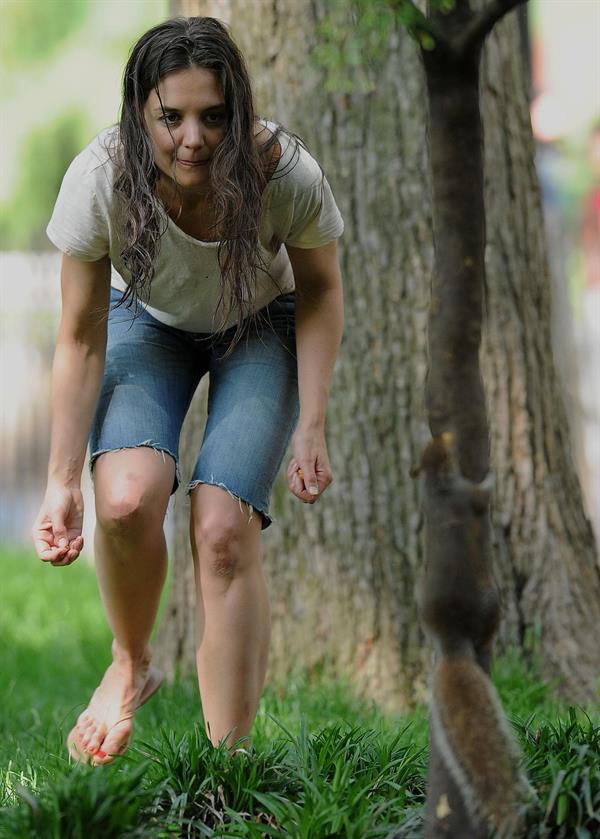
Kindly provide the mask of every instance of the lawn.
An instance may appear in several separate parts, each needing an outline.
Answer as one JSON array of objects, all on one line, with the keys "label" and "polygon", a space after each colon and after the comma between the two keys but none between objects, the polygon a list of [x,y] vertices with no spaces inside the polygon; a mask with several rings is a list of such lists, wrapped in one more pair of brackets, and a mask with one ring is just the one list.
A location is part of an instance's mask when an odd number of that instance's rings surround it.
[{"label": "lawn", "polygon": [[[316,677],[291,679],[284,693],[267,688],[261,702],[249,753],[230,757],[225,749],[213,749],[204,733],[195,679],[164,687],[137,715],[133,745],[125,757],[100,770],[69,765],[63,741],[109,661],[110,636],[103,619],[92,568],[82,561],[62,570],[42,565],[29,551],[2,550],[2,609],[0,613],[0,659],[2,670],[0,693],[0,836],[53,839],[190,836],[265,837],[370,839],[420,836],[424,798],[427,745],[426,710],[420,709],[405,717],[384,716],[373,704],[359,700],[347,685]],[[535,674],[535,668],[512,655],[496,663],[494,679],[522,747],[524,766],[538,795],[524,837],[600,837],[600,714],[563,706]]]}]

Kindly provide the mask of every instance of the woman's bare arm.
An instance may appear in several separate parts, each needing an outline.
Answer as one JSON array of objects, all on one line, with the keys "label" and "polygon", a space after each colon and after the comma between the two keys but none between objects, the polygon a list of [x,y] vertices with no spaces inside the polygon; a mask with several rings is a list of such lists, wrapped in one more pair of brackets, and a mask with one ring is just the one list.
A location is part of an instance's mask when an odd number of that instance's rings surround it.
[{"label": "woman's bare arm", "polygon": [[[343,331],[343,299],[341,273],[337,253],[337,242],[333,241],[317,248],[304,249],[287,247],[296,283],[296,339],[299,383],[300,415],[292,444],[294,456],[288,468],[288,485],[295,496],[308,503],[313,503],[333,480],[325,442],[325,423],[331,378]],[[296,467],[300,467],[300,476]]]},{"label": "woman's bare arm", "polygon": [[62,312],[52,371],[51,403],[52,427],[47,491],[32,532],[35,546],[40,559],[59,565],[68,564],[78,557],[83,544],[81,533],[83,510],[80,482],[89,432],[98,397],[104,369],[110,284],[110,262],[108,258],[86,263],[64,254],[61,272]]}]

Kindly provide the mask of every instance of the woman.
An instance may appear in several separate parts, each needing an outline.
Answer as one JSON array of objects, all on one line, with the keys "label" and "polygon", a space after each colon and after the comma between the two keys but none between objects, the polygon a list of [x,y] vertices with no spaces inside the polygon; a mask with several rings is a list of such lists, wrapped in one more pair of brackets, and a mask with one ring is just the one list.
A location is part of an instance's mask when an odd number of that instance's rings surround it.
[{"label": "woman", "polygon": [[149,642],[167,566],[163,523],[168,501],[178,484],[178,441],[182,422],[199,379],[209,372],[209,414],[204,439],[188,490],[191,503],[190,533],[197,592],[197,665],[203,713],[214,746],[230,732],[227,745],[250,732],[264,684],[270,632],[270,608],[261,562],[261,531],[269,525],[269,493],[291,438],[293,456],[286,471],[289,490],[302,502],[314,504],[332,480],[324,433],[329,384],[342,333],[343,305],[336,242],[344,227],[329,187],[319,167],[300,142],[278,127],[255,118],[245,61],[222,24],[211,18],[170,19],[147,32],[134,47],[126,67],[120,125],[103,132],[74,160],[64,178],[47,233],[63,254],[61,275],[63,308],[53,367],[51,450],[47,491],[32,533],[40,559],[57,566],[69,565],[80,555],[83,509],[80,480],[88,434],[97,514],[94,549],[100,591],[113,636],[113,661],[67,740],[71,757],[103,765],[128,748],[134,712],[160,686],[161,674],[151,666]]}]

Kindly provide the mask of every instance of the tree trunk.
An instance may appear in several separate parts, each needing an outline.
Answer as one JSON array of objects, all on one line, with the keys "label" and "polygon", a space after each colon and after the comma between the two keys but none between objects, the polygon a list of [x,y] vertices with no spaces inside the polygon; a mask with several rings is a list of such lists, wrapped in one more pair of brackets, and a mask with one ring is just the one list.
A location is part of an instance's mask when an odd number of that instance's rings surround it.
[{"label": "tree trunk", "polygon": [[[414,599],[415,580],[423,563],[423,536],[417,484],[408,477],[427,435],[423,398],[426,367],[426,324],[433,256],[426,149],[424,81],[416,46],[398,26],[389,32],[389,48],[371,93],[326,93],[323,74],[309,56],[330,5],[320,0],[196,2],[196,14],[215,14],[232,25],[232,33],[247,57],[254,78],[259,113],[279,121],[303,137],[327,174],[347,225],[340,252],[345,284],[346,332],[334,379],[328,416],[328,440],[335,481],[316,506],[303,506],[292,498],[281,478],[271,500],[275,523],[265,534],[264,564],[272,599],[271,682],[284,684],[290,671],[323,669],[346,679],[389,711],[399,711],[424,696],[430,653],[423,640]],[[522,59],[516,21],[506,20],[489,40],[482,68],[482,102],[486,146],[487,278],[483,366],[491,425],[492,459],[499,480],[493,519],[493,537],[503,604],[502,641],[523,644],[529,629],[536,636],[546,676],[560,679],[565,693],[575,699],[589,699],[600,662],[594,631],[600,620],[600,572],[568,446],[568,433],[552,362],[549,326],[549,288]],[[184,591],[190,597],[194,587],[181,581],[173,590],[158,645],[164,661],[178,657],[190,663],[192,633],[180,630],[191,617],[191,604],[182,602]],[[191,573],[186,523],[176,523],[174,578]]]},{"label": "tree trunk", "polygon": [[489,429],[479,360],[482,330],[482,308],[485,273],[484,147],[480,107],[480,60],[485,33],[469,36],[481,19],[468,0],[460,0],[451,11],[429,15],[435,41],[433,49],[422,49],[427,91],[435,259],[428,329],[429,367],[426,386],[428,417],[432,436],[422,457],[426,546],[426,563],[419,589],[420,618],[432,637],[438,658],[432,678],[430,710],[430,753],[424,838],[452,836],[486,837],[492,829],[511,836],[517,834],[519,808],[526,790],[520,778],[518,754],[499,701],[490,682],[491,652],[500,612],[493,572],[489,508],[493,482],[489,473]]},{"label": "tree trunk", "polygon": [[[442,747],[440,738],[461,749],[465,735],[458,723],[468,715],[470,730],[480,738],[482,750],[490,748],[485,736],[486,708],[470,706],[464,680],[449,683],[460,686],[460,697],[440,689],[442,668],[468,668],[466,680],[485,683],[491,667],[490,649],[498,624],[498,597],[493,589],[488,495],[483,511],[475,513],[463,487],[467,478],[471,488],[485,480],[489,470],[489,433],[484,391],[479,364],[484,276],[485,226],[482,129],[479,102],[479,47],[458,60],[439,41],[433,51],[422,51],[426,76],[435,255],[428,329],[429,367],[425,389],[430,431],[436,437],[428,445],[423,458],[439,450],[424,482],[426,559],[420,617],[435,641],[439,659],[433,677],[430,722],[430,751],[424,837],[463,836],[486,837],[485,824],[467,809],[466,801],[473,797],[469,769],[476,778],[485,766],[465,766],[464,783],[458,786],[451,770],[463,764],[465,755]],[[470,10],[458,8],[448,17],[447,36],[451,41],[450,25],[459,26]],[[476,695],[480,707],[490,701],[484,689]],[[448,458],[453,461],[456,452],[452,478],[448,473]],[[444,446],[444,434],[453,442]]]},{"label": "tree trunk", "polygon": [[503,609],[502,638],[505,643],[538,647],[545,676],[556,680],[563,696],[574,701],[588,701],[596,695],[600,661],[596,627],[600,624],[600,564],[590,522],[585,513],[581,490],[574,465],[569,429],[553,358],[551,334],[551,286],[539,188],[533,163],[535,152],[528,107],[527,86],[522,80],[521,63],[511,45],[516,42],[517,26],[513,15],[498,24],[484,51],[482,94],[486,155],[486,217],[487,221],[486,286],[487,329],[484,334],[483,373],[487,386],[492,435],[492,459],[498,479],[493,515],[497,575],[500,583]]}]

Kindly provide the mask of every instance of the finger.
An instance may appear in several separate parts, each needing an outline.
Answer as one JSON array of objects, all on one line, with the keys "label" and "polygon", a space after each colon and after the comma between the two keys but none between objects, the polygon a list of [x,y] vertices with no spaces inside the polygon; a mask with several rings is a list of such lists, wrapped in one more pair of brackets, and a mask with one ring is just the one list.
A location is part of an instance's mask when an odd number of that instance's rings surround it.
[{"label": "finger", "polygon": [[32,538],[36,552],[39,558],[45,561],[50,561],[55,559],[60,555],[65,553],[66,549],[57,547],[52,544],[53,538],[50,530],[40,529],[32,531]]},{"label": "finger", "polygon": [[299,479],[299,485],[301,488],[301,494],[302,500],[308,503],[313,503],[316,499],[316,493],[311,493],[306,485],[306,481],[304,478],[304,474],[302,469],[298,469],[297,474]]},{"label": "finger", "polygon": [[292,485],[291,484],[297,475],[299,467],[298,468],[298,463],[295,459],[291,459],[288,465],[287,470],[287,476],[288,484]]},{"label": "finger", "polygon": [[79,557],[81,550],[81,546],[72,546],[67,553],[66,558],[68,561],[70,563],[74,561]]},{"label": "finger", "polygon": [[295,472],[289,483],[290,489],[295,496],[304,503],[310,504],[314,504],[316,500],[316,496],[309,494],[305,487],[304,482],[299,476],[299,472]]},{"label": "finger", "polygon": [[288,477],[288,485],[291,491],[296,495],[302,491],[303,486],[298,476],[297,470],[290,473]]},{"label": "finger", "polygon": [[69,549],[69,550],[58,556],[56,558],[51,564],[59,566],[68,565],[75,561],[78,557],[80,552],[76,550]]},{"label": "finger", "polygon": [[70,540],[69,545],[64,557],[61,558],[66,562],[63,564],[69,564],[77,559],[83,547],[84,541],[83,536],[79,535],[74,537]]},{"label": "finger", "polygon": [[320,477],[316,479],[316,483],[317,493],[310,493],[305,478],[304,470],[300,467],[299,462],[296,458],[292,458],[289,463],[287,472],[288,486],[291,492],[300,500],[304,503],[314,504],[321,490],[319,490],[320,486]]},{"label": "finger", "polygon": [[66,556],[65,558],[61,559],[51,562],[54,567],[62,567],[67,566],[71,564],[78,558],[78,553],[77,556],[72,557]]},{"label": "finger", "polygon": [[317,471],[318,483],[321,494],[333,481],[333,475],[330,470],[322,469],[324,470],[318,469]]},{"label": "finger", "polygon": [[39,558],[43,561],[53,563],[58,560],[62,560],[66,555],[67,551],[63,548],[51,547],[39,545],[36,548]]},{"label": "finger", "polygon": [[303,501],[305,501],[305,492],[304,485],[298,474],[298,471],[294,471],[291,475],[288,482],[289,487],[292,493],[298,498]]},{"label": "finger", "polygon": [[54,543],[60,548],[68,547],[68,542],[66,529],[62,510],[57,510],[52,515],[52,527],[54,535]]},{"label": "finger", "polygon": [[47,529],[42,528],[34,527],[31,532],[31,536],[34,543],[36,545],[39,543],[43,544],[45,547],[49,547],[52,542],[52,533]]},{"label": "finger", "polygon": [[317,496],[320,491],[316,473],[313,464],[306,462],[302,464],[298,474],[302,479],[307,492],[312,496]]}]

